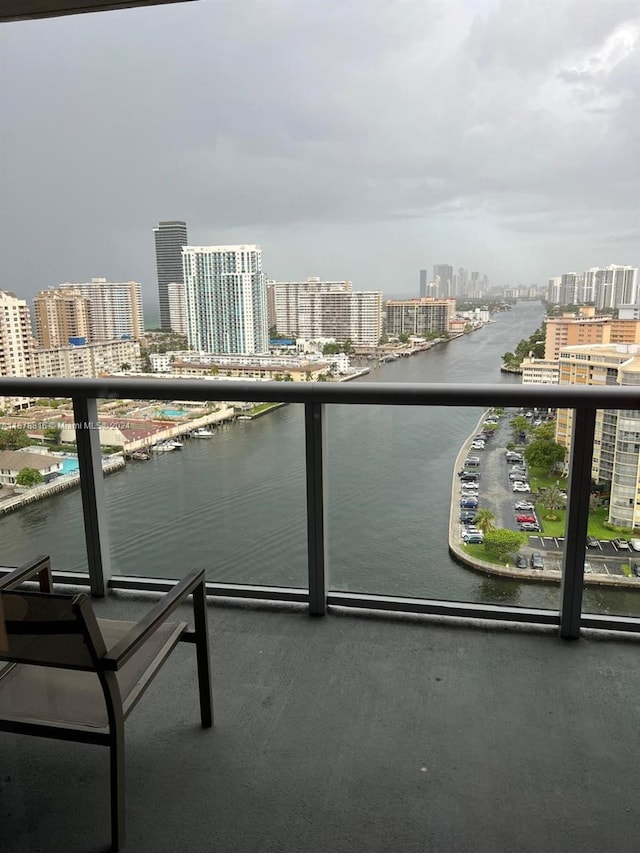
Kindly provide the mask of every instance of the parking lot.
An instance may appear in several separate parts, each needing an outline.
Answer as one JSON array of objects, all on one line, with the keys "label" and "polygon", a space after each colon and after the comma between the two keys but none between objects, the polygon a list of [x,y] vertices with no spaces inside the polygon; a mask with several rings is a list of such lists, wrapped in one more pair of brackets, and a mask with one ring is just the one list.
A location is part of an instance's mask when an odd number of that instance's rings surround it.
[{"label": "parking lot", "polygon": [[[494,526],[518,531],[523,528],[516,521],[516,515],[533,516],[542,529],[541,533],[533,532],[528,536],[528,544],[519,550],[528,558],[536,551],[544,555],[544,569],[550,571],[560,571],[564,546],[564,538],[544,536],[544,521],[530,510],[515,510],[515,505],[520,501],[529,501],[535,506],[536,500],[530,493],[513,491],[513,482],[508,478],[512,466],[506,459],[507,446],[513,439],[513,431],[509,421],[516,411],[508,410],[500,420],[498,427],[482,448],[469,446],[468,454],[479,457],[480,465],[469,470],[479,472],[478,489],[473,493],[478,499],[478,509],[488,508],[495,516]],[[595,542],[585,550],[585,573],[624,577],[623,564],[640,565],[640,553],[628,548],[619,548],[611,541],[604,540]],[[461,539],[467,528],[464,523],[459,524]],[[463,496],[462,482],[458,482],[456,493]]]}]

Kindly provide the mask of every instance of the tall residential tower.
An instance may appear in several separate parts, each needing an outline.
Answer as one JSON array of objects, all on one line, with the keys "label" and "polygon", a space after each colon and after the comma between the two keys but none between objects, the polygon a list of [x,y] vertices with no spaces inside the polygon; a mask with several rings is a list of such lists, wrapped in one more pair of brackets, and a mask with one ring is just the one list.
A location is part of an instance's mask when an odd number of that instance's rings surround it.
[{"label": "tall residential tower", "polygon": [[183,283],[182,248],[188,244],[186,222],[180,221],[161,221],[154,230],[160,316],[160,324],[162,329],[171,330],[171,323],[169,293],[169,283]]},{"label": "tall residential tower", "polygon": [[188,343],[193,350],[214,353],[266,353],[268,349],[268,323],[266,277],[262,270],[262,251],[258,245],[201,246],[185,246],[182,251],[183,262]]}]

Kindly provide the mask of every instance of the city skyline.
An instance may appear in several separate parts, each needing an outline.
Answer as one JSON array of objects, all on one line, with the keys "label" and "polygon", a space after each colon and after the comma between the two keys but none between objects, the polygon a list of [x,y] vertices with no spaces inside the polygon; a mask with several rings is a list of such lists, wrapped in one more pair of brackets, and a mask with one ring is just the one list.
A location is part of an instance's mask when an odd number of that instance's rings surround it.
[{"label": "city skyline", "polygon": [[[2,72],[13,83],[2,92],[3,156],[12,167],[3,176],[4,287],[29,298],[60,280],[87,280],[97,274],[143,282],[145,304],[155,303],[154,223],[178,217],[190,224],[190,242],[196,245],[258,243],[264,248],[269,278],[300,280],[313,273],[328,279],[350,278],[357,290],[381,289],[389,298],[415,292],[416,271],[439,259],[486,273],[492,285],[543,285],[554,271],[617,263],[637,265],[636,201],[640,182],[636,137],[640,85],[637,5],[627,0],[607,4],[569,0],[536,4],[454,0],[445,4],[410,0],[399,8],[390,3],[368,17],[354,0],[337,5],[260,3],[246,26],[246,11],[226,0],[4,25]],[[415,110],[414,103],[430,103],[429,111]],[[118,39],[117,62],[110,47]],[[440,132],[430,132],[434,115]]]}]

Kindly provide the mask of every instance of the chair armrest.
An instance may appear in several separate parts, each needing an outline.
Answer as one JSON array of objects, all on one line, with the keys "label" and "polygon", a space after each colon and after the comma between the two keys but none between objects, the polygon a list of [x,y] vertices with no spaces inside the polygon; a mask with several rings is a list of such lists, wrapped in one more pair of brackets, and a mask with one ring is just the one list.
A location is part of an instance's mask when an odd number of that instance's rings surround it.
[{"label": "chair armrest", "polygon": [[202,592],[204,596],[204,569],[192,571],[179,582],[150,610],[148,614],[127,633],[102,659],[103,666],[107,670],[118,670],[144,643],[147,639],[197,587],[202,586]]},{"label": "chair armrest", "polygon": [[0,590],[8,590],[18,588],[24,581],[29,580],[37,574],[39,577],[40,591],[52,593],[53,589],[50,558],[48,555],[41,555],[26,562],[7,575],[0,579]]}]

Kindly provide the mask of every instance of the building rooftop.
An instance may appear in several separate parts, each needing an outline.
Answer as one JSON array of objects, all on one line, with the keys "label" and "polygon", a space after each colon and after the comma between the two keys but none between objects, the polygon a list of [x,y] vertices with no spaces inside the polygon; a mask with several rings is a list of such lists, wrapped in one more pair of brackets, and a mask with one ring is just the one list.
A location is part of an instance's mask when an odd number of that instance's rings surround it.
[{"label": "building rooftop", "polygon": [[[552,630],[451,622],[418,617],[347,614],[339,609],[320,619],[292,606],[217,606],[209,606],[216,721],[213,730],[200,729],[193,647],[178,647],[126,724],[127,850],[154,853],[181,851],[366,851],[478,851],[633,851],[637,845],[637,773],[631,750],[637,738],[637,698],[640,688],[636,641],[602,634],[567,643]],[[1,850],[67,853],[106,850],[109,842],[108,756],[105,749],[1,733],[2,763],[0,808]],[[100,615],[135,619],[147,612],[148,602],[119,593],[94,603]]]}]

